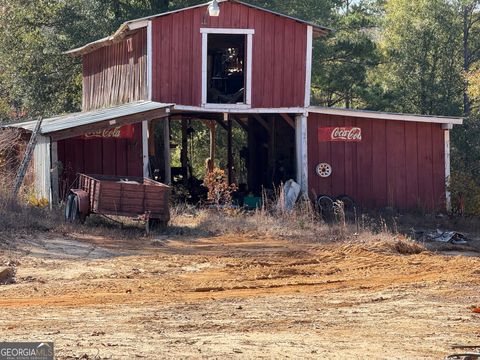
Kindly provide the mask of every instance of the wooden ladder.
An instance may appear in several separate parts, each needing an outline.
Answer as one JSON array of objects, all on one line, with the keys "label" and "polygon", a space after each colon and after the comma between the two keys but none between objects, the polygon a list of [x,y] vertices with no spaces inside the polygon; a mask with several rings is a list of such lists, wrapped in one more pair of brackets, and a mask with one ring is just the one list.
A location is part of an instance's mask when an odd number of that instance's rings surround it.
[{"label": "wooden ladder", "polygon": [[16,177],[13,189],[12,198],[16,198],[24,179],[35,147],[37,142],[37,136],[40,130],[43,119],[40,117],[37,121],[35,128],[31,136],[27,147],[25,153],[24,157],[21,163],[18,171]]}]

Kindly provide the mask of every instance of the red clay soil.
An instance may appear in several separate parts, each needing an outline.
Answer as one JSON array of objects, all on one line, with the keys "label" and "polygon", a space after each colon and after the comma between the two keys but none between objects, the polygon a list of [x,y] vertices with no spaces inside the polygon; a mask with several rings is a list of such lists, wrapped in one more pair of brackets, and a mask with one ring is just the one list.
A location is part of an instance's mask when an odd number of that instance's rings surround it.
[{"label": "red clay soil", "polygon": [[372,359],[439,359],[455,352],[450,346],[457,343],[480,345],[480,314],[472,312],[472,307],[480,305],[480,259],[475,257],[447,256],[426,252],[415,255],[401,255],[383,246],[301,244],[279,239],[229,236],[191,240],[179,239],[114,241],[98,237],[73,235],[63,238],[54,237],[25,241],[20,250],[3,252],[0,262],[17,261],[16,284],[0,286],[0,332],[4,341],[55,341],[57,359],[285,358]]}]

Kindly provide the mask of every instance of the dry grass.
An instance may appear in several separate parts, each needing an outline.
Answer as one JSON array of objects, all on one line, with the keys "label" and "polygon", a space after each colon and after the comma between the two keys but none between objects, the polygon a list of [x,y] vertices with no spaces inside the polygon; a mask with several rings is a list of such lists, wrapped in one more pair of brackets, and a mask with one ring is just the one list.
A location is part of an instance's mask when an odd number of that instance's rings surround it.
[{"label": "dry grass", "polygon": [[350,248],[361,248],[376,252],[406,255],[416,254],[427,251],[424,246],[412,240],[389,229],[383,220],[379,219],[373,227],[373,220],[365,221],[347,222],[344,215],[339,217],[339,221],[326,223],[320,218],[308,202],[299,204],[295,210],[290,212],[278,210],[278,206],[271,207],[269,212],[266,208],[252,212],[247,212],[236,210],[197,209],[192,207],[178,206],[173,208],[171,225],[167,231],[168,234],[175,234],[195,236],[247,235],[260,237],[283,238],[292,241],[324,244],[335,243]]}]

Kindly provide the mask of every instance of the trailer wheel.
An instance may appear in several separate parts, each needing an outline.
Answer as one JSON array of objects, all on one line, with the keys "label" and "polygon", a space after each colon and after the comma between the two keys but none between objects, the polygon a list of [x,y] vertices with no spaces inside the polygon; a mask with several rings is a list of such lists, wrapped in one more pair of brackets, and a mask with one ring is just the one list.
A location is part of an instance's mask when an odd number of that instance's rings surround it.
[{"label": "trailer wheel", "polygon": [[165,230],[167,227],[168,223],[169,222],[160,220],[161,219],[150,218],[146,223],[146,232],[148,236],[152,231],[159,230]]},{"label": "trailer wheel", "polygon": [[317,205],[319,210],[323,213],[328,213],[332,212],[334,207],[334,203],[332,199],[328,196],[324,195],[322,195],[317,198]]},{"label": "trailer wheel", "polygon": [[66,200],[64,218],[65,216],[65,221],[70,222],[71,222],[72,210],[73,202],[75,195],[73,194],[69,194]]},{"label": "trailer wheel", "polygon": [[82,214],[80,211],[80,201],[78,197],[78,195],[73,195],[73,198],[71,210],[71,222],[74,223],[79,223],[83,224],[84,223],[86,218],[86,214]]},{"label": "trailer wheel", "polygon": [[336,201],[340,201],[343,203],[344,209],[345,212],[349,212],[350,213],[355,212],[356,208],[356,205],[354,200],[350,197],[346,195],[341,195],[336,198]]}]

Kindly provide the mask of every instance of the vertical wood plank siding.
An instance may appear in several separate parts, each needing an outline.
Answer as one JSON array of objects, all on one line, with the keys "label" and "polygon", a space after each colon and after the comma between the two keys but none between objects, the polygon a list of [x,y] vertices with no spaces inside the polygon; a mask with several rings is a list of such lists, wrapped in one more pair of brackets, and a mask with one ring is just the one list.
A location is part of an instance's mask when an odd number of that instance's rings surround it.
[{"label": "vertical wood plank siding", "polygon": [[[345,194],[352,197],[363,208],[380,208],[388,206],[401,209],[445,210],[445,176],[444,131],[440,124],[393,121],[348,117],[310,113],[308,123],[309,193],[314,198],[319,195],[337,196]],[[362,139],[361,143],[331,142],[318,142],[318,127],[341,127],[343,126],[356,126],[362,128]],[[325,179],[318,176],[315,171],[317,165],[323,162],[331,164],[334,172],[330,177]]]},{"label": "vertical wood plank siding", "polygon": [[76,178],[78,173],[105,175],[139,177],[143,177],[143,164],[142,159],[143,155],[142,142],[142,123],[134,125],[134,135],[132,139],[92,139],[74,138],[63,140],[58,142],[58,158],[61,164],[60,179],[60,195],[65,196],[65,190],[71,188]]},{"label": "vertical wood plank siding", "polygon": [[146,78],[147,74],[147,56],[146,29],[140,29],[134,34],[125,38],[121,42],[102,48],[83,56],[83,111],[87,111],[105,107],[134,101],[147,99],[147,82]]},{"label": "vertical wood plank siding", "polygon": [[299,107],[304,106],[307,26],[301,23],[240,4],[227,2],[220,4],[221,12],[218,18],[206,16],[206,7],[191,9],[154,19],[152,24],[153,44],[153,101],[170,102],[183,105],[201,106],[201,39],[200,28],[239,28],[254,29],[252,64],[252,108]]}]

